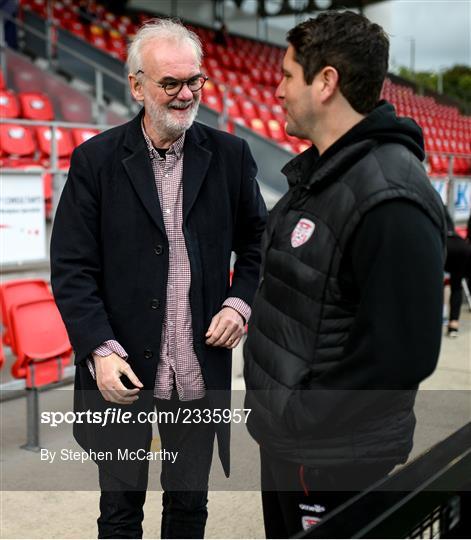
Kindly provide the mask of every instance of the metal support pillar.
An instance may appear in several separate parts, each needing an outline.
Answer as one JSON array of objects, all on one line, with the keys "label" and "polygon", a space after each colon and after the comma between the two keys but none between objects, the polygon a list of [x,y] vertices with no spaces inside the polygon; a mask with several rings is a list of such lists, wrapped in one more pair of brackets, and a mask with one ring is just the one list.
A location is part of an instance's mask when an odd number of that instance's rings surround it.
[{"label": "metal support pillar", "polygon": [[38,452],[40,451],[39,435],[39,403],[38,388],[27,388],[27,440],[26,444],[22,445],[21,448],[29,451]]}]

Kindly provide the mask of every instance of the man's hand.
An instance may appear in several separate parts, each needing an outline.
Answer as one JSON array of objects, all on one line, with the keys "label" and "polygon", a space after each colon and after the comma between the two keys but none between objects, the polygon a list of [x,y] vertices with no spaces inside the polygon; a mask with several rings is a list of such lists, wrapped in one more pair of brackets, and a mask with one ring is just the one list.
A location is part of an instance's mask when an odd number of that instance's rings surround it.
[{"label": "man's hand", "polygon": [[[122,404],[130,404],[134,402],[138,399],[137,395],[140,389],[143,385],[131,369],[130,365],[117,354],[113,353],[105,357],[93,354],[96,376],[97,385],[102,395],[106,401]],[[128,389],[121,382],[120,377],[122,374],[126,375],[131,382],[138,388]]]},{"label": "man's hand", "polygon": [[212,346],[223,347],[231,349],[235,348],[238,344],[244,332],[244,321],[242,316],[237,311],[230,307],[223,307],[220,312],[213,317],[210,325],[206,334],[206,344]]}]

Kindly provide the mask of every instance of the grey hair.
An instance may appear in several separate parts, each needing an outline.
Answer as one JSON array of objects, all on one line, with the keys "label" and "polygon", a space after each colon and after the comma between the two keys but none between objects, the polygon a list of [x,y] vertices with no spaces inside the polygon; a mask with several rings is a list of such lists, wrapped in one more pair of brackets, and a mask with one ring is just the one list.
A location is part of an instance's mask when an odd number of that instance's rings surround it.
[{"label": "grey hair", "polygon": [[140,69],[142,69],[141,58],[142,49],[145,43],[155,39],[178,42],[186,41],[194,47],[199,64],[203,56],[202,45],[200,39],[195,33],[188,29],[178,20],[164,19],[154,19],[147,21],[144,25],[139,28],[128,49],[127,63],[129,72],[135,74]]}]

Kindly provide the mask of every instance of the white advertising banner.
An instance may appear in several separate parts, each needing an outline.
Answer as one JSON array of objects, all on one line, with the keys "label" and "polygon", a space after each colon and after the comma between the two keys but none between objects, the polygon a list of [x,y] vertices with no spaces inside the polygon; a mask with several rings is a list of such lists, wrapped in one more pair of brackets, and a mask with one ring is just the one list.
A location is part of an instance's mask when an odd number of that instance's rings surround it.
[{"label": "white advertising banner", "polygon": [[36,172],[6,173],[2,172],[0,182],[0,261],[2,266],[6,264],[20,264],[24,262],[42,260],[46,259],[46,226],[42,175]]},{"label": "white advertising banner", "polygon": [[454,180],[454,209],[455,207],[454,218],[455,222],[467,221],[470,215],[471,209],[471,181],[467,180],[459,181]]},{"label": "white advertising banner", "polygon": [[[471,180],[458,180],[454,179],[453,182],[454,204],[454,216],[452,216],[455,222],[460,222],[467,221],[471,212]],[[431,182],[435,189],[439,194],[444,204],[448,206],[448,179],[433,179]]]},{"label": "white advertising banner", "polygon": [[431,182],[433,186],[440,196],[444,204],[447,205],[447,187],[448,181],[446,180],[437,180],[433,179],[435,180],[431,180]]}]

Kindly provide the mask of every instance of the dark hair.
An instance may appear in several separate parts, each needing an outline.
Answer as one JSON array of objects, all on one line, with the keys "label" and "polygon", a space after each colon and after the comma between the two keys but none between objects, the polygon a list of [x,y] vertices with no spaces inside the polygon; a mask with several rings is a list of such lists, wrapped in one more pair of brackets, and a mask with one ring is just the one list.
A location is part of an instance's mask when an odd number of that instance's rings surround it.
[{"label": "dark hair", "polygon": [[354,109],[361,114],[366,114],[372,111],[379,99],[388,66],[389,40],[382,27],[370,21],[365,17],[350,11],[341,12],[335,11],[327,11],[299,24],[288,32],[287,40],[294,47],[296,60],[302,67],[306,83],[311,84],[316,74],[324,67],[330,65],[338,71],[340,91]]}]

